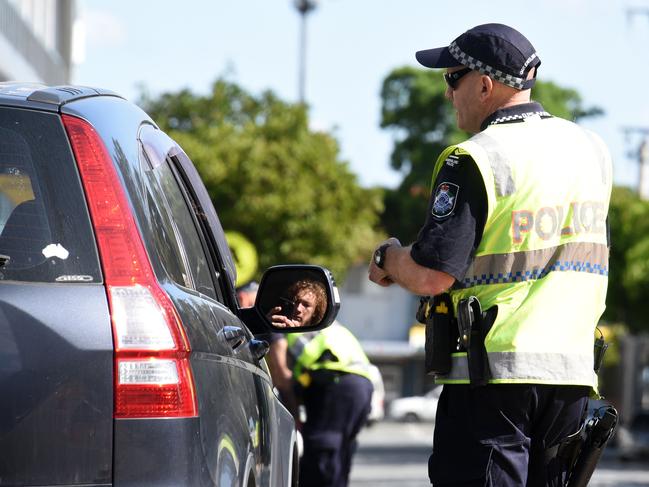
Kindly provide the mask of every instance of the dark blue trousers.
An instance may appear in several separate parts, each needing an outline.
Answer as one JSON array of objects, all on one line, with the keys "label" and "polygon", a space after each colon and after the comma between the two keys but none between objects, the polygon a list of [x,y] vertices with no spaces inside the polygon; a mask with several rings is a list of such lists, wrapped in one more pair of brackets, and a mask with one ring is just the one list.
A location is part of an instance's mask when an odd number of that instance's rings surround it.
[{"label": "dark blue trousers", "polygon": [[544,452],[579,429],[585,416],[589,387],[518,384],[499,384],[473,388],[466,385],[445,385],[439,400],[435,424],[433,452],[429,460],[429,477],[434,487],[521,487],[562,486],[566,476],[566,464],[559,457],[549,461]]},{"label": "dark blue trousers", "polygon": [[347,487],[352,458],[357,446],[356,437],[367,420],[370,410],[373,387],[369,380],[356,374],[344,374],[328,380],[315,380],[304,392],[303,399],[307,417],[302,432],[304,443],[304,453],[300,463],[299,483],[300,487]]}]

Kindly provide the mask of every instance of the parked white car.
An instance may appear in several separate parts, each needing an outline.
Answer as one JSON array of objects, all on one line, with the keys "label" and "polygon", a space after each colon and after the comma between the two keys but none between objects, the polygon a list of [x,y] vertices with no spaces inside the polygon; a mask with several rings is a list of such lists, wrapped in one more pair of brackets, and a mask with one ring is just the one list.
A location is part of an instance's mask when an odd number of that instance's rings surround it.
[{"label": "parked white car", "polygon": [[423,396],[404,397],[393,400],[390,404],[389,411],[389,417],[396,420],[412,422],[427,421],[434,421],[436,413],[439,396],[442,390],[442,386],[438,386],[428,392]]},{"label": "parked white car", "polygon": [[370,370],[371,380],[374,387],[374,390],[371,401],[371,410],[368,419],[368,425],[372,424],[383,419],[385,415],[384,405],[385,391],[381,373],[375,365],[370,365]]}]

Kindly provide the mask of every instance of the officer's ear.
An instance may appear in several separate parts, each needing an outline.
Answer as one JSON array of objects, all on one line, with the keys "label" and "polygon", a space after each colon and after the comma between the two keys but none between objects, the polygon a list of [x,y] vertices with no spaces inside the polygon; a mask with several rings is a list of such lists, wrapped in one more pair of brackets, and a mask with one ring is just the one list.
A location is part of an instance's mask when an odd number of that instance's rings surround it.
[{"label": "officer's ear", "polygon": [[494,88],[494,82],[489,76],[485,75],[480,75],[480,96],[481,102],[489,98],[493,92]]}]

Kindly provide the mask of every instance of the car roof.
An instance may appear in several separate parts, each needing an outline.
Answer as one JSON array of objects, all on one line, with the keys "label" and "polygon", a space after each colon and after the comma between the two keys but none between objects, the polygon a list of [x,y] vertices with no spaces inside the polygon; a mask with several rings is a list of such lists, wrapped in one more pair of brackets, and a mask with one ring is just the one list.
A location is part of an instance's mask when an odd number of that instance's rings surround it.
[{"label": "car roof", "polygon": [[59,86],[49,86],[38,83],[16,82],[0,82],[0,105],[9,106],[39,108],[52,111],[58,111],[61,106],[72,101],[95,96],[114,96],[119,97],[121,96],[109,90],[82,86],[63,85]]}]

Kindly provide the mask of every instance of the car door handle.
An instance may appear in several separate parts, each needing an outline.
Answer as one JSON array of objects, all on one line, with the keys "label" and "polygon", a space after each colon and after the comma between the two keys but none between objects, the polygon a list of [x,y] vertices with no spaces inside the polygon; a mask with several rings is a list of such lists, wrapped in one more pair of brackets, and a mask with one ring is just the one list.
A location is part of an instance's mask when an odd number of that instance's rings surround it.
[{"label": "car door handle", "polygon": [[246,341],[247,337],[245,332],[243,328],[235,326],[223,326],[222,334],[225,339],[232,348],[232,349],[236,349],[242,345]]},{"label": "car door handle", "polygon": [[252,339],[249,344],[249,349],[253,357],[258,361],[259,361],[266,355],[269,350],[270,346],[268,342],[264,340]]}]

